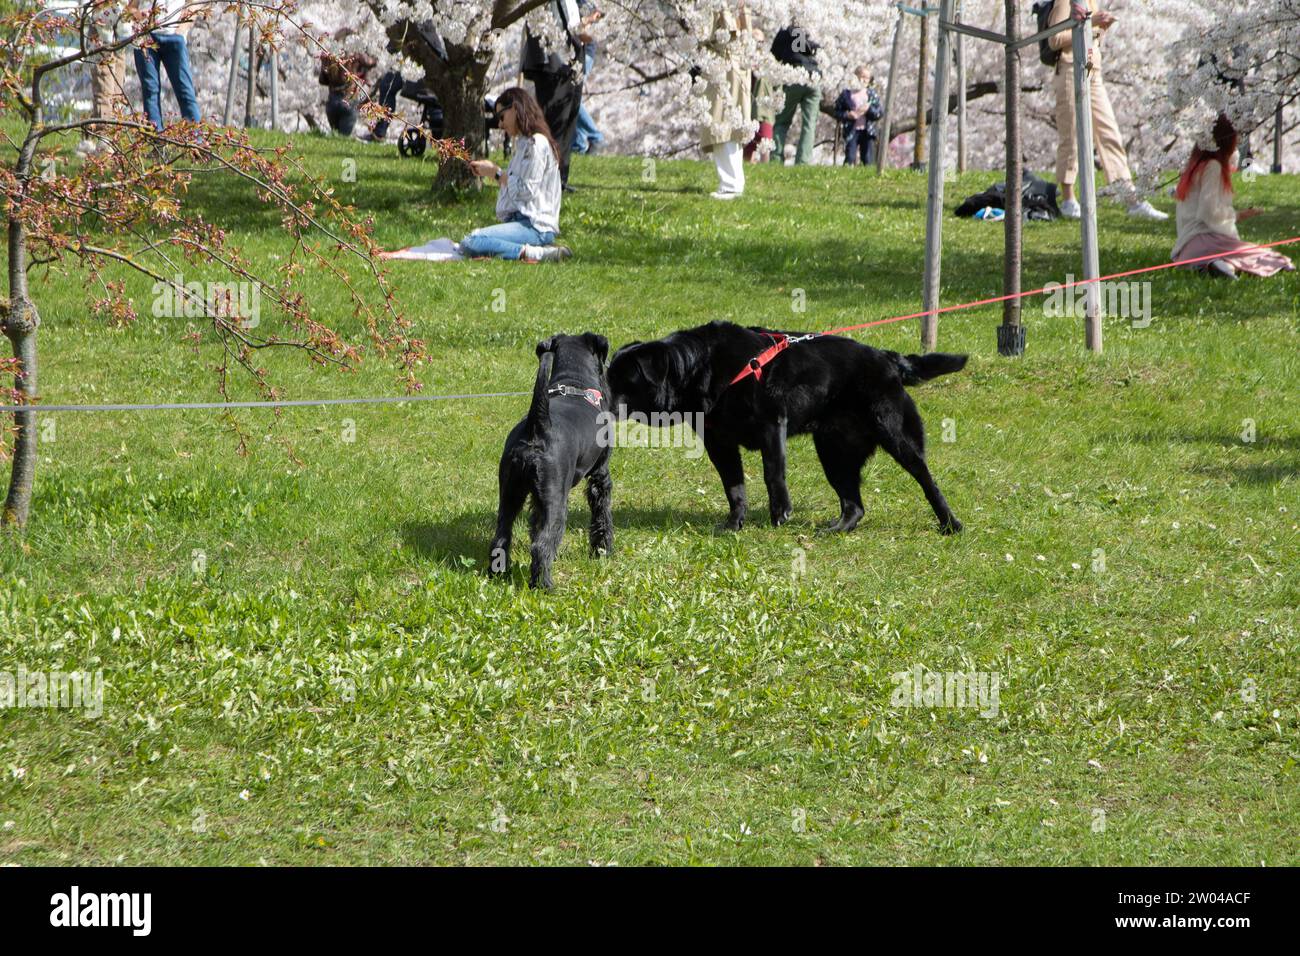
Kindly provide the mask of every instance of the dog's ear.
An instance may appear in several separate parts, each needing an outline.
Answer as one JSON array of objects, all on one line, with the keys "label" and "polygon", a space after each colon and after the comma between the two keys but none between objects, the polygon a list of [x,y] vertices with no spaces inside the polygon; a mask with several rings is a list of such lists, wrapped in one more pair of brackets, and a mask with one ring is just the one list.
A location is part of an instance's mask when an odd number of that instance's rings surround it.
[{"label": "dog's ear", "polygon": [[609,345],[608,341],[604,336],[594,333],[587,332],[583,334],[582,338],[587,345],[595,355],[602,366],[606,363],[608,357]]},{"label": "dog's ear", "polygon": [[554,351],[555,346],[555,336],[539,342],[536,344],[536,354],[539,359],[546,352]]},{"label": "dog's ear", "polygon": [[658,342],[652,342],[640,347],[633,356],[643,381],[652,389],[657,403],[661,405],[668,401],[671,391],[669,379],[670,369],[670,351]]},{"label": "dog's ear", "polygon": [[643,344],[641,341],[637,340],[625,344],[615,351],[613,358],[616,360],[624,353],[634,348]]}]

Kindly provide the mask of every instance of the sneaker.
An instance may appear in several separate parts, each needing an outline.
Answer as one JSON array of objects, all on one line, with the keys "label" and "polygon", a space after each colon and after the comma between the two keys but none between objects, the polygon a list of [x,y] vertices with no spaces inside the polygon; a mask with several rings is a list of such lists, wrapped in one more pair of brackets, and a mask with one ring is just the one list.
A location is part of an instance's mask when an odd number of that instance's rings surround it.
[{"label": "sneaker", "polygon": [[1168,214],[1156,209],[1148,201],[1144,200],[1128,206],[1128,215],[1132,217],[1157,221],[1167,220],[1169,218]]},{"label": "sneaker", "polygon": [[1081,209],[1077,200],[1071,199],[1061,201],[1060,206],[1061,213],[1064,218],[1077,220],[1081,218]]},{"label": "sneaker", "polygon": [[1215,259],[1206,264],[1206,270],[1209,275],[1219,278],[1223,278],[1234,280],[1238,278],[1235,267],[1223,259]]},{"label": "sneaker", "polygon": [[521,259],[530,262],[555,262],[562,261],[571,257],[572,253],[568,247],[561,245],[540,246],[524,245],[520,255]]},{"label": "sneaker", "polygon": [[721,190],[717,190],[710,194],[712,199],[726,201],[733,200],[741,197],[744,193],[736,192],[725,192]]}]

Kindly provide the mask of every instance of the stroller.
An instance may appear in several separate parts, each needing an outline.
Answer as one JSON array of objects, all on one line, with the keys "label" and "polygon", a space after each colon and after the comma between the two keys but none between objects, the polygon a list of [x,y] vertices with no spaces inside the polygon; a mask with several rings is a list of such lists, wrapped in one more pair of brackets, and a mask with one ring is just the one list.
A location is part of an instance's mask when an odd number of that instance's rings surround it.
[{"label": "stroller", "polygon": [[409,127],[402,132],[398,141],[399,156],[404,157],[422,157],[427,147],[427,138],[424,131],[429,130],[435,138],[442,138],[445,127],[443,111],[435,95],[420,81],[408,80],[403,82],[400,95],[419,104],[421,108],[420,127]]},{"label": "stroller", "polygon": [[[425,134],[426,129],[437,139],[442,139],[445,129],[444,112],[435,94],[419,81],[404,81],[400,95],[419,104],[422,110],[419,127],[409,127],[403,131],[398,141],[398,150],[401,157],[422,157],[427,148],[428,140]],[[489,138],[491,130],[499,126],[494,111],[495,99],[484,98],[484,121],[485,139]],[[505,155],[510,156],[510,143],[507,138],[505,145]]]}]

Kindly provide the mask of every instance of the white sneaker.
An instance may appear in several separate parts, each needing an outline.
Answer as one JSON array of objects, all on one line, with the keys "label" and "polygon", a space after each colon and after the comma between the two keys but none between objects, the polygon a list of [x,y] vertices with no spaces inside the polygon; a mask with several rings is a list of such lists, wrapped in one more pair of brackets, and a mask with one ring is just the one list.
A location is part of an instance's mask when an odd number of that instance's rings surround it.
[{"label": "white sneaker", "polygon": [[562,261],[571,257],[572,253],[568,247],[561,245],[540,246],[524,245],[521,251],[521,259],[532,262],[550,262]]},{"label": "white sneaker", "polygon": [[1128,206],[1128,215],[1135,218],[1139,218],[1157,221],[1167,220],[1169,218],[1168,214],[1156,209],[1146,199]]},{"label": "white sneaker", "polygon": [[1060,203],[1061,214],[1065,218],[1077,220],[1081,218],[1081,209],[1079,203],[1073,199],[1067,199]]},{"label": "white sneaker", "polygon": [[1216,259],[1206,263],[1206,269],[1212,276],[1230,279],[1234,280],[1238,278],[1236,270],[1234,266],[1222,259]]},{"label": "white sneaker", "polygon": [[736,192],[725,192],[721,190],[717,190],[710,194],[712,199],[726,201],[733,200],[741,197],[744,193]]}]

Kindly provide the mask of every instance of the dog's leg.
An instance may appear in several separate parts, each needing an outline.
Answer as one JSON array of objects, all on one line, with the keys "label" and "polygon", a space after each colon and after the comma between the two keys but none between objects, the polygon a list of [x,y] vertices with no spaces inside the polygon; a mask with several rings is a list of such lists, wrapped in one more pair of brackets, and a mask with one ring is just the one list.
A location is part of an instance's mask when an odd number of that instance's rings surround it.
[{"label": "dog's leg", "polygon": [[608,555],[612,553],[614,533],[612,515],[612,485],[607,460],[588,476],[586,486],[586,496],[591,512],[589,539],[590,549],[593,556],[600,554]]},{"label": "dog's leg", "polygon": [[551,567],[562,540],[567,520],[569,484],[552,475],[541,475],[534,497],[534,507],[531,523],[532,542],[531,549],[530,587],[548,589],[553,587]]},{"label": "dog's leg", "polygon": [[721,478],[730,509],[728,517],[722,526],[724,530],[739,531],[743,526],[747,510],[747,502],[743,467],[738,444],[721,442],[706,428],[704,432],[704,444],[710,459]]},{"label": "dog's leg", "polygon": [[500,476],[499,485],[499,502],[496,531],[489,549],[488,562],[488,573],[492,576],[501,576],[508,573],[513,526],[527,496],[528,489],[527,484],[516,475],[503,471]]},{"label": "dog's leg", "polygon": [[768,493],[770,518],[774,527],[784,524],[793,513],[786,480],[786,451],[787,421],[785,416],[781,416],[776,424],[769,427],[761,450],[765,483]]},{"label": "dog's leg", "polygon": [[874,443],[855,436],[818,431],[814,433],[814,445],[828,480],[839,497],[841,512],[840,518],[824,530],[830,532],[850,532],[857,526],[864,513],[860,490],[862,466],[874,450]]},{"label": "dog's leg", "polygon": [[953,513],[931,474],[926,463],[924,433],[920,415],[910,397],[900,389],[901,398],[887,398],[875,407],[875,411],[879,429],[878,438],[882,447],[919,483],[939,522],[941,533],[952,534],[962,530],[962,524]]}]

